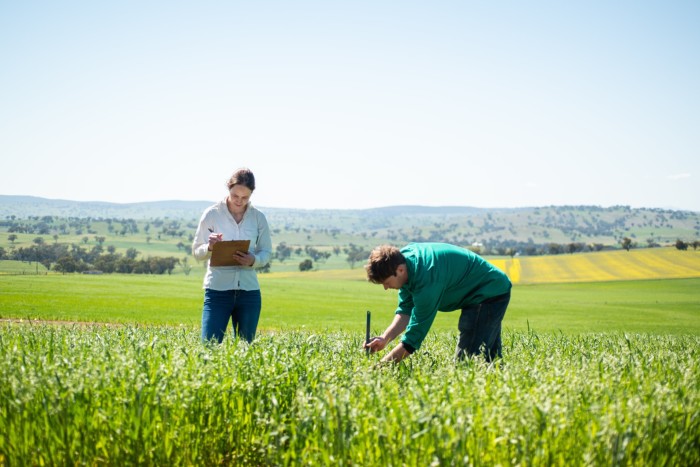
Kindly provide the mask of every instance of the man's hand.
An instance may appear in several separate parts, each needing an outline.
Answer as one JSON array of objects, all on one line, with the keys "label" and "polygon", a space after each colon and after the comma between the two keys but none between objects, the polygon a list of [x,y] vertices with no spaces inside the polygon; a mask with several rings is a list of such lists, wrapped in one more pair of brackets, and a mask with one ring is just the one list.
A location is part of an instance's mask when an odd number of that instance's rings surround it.
[{"label": "man's hand", "polygon": [[370,350],[370,353],[375,353],[384,349],[388,342],[382,336],[377,336],[372,338],[369,342],[364,344],[363,348]]},{"label": "man's hand", "polygon": [[[387,345],[390,342],[405,330],[410,319],[410,315],[399,314],[395,314],[394,320],[384,332],[381,336],[374,337],[367,343],[365,343],[363,347],[373,353],[383,350]],[[400,343],[396,348],[381,360],[384,361],[399,361],[406,356],[404,355],[398,358],[388,358],[400,347],[408,356],[408,354]]]},{"label": "man's hand", "polygon": [[397,363],[405,358],[411,354],[404,348],[402,343],[397,344],[389,353],[382,358],[381,362],[390,362]]}]

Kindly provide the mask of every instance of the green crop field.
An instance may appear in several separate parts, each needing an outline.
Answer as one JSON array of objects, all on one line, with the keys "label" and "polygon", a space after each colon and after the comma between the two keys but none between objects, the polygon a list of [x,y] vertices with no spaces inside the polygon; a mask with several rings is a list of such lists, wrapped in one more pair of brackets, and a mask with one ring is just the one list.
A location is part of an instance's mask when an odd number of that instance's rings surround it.
[{"label": "green crop field", "polygon": [[[252,346],[228,337],[222,345],[208,346],[199,341],[202,273],[164,275],[0,274],[0,465],[563,465],[696,465],[700,464],[700,277],[662,279],[677,270],[663,266],[655,279],[582,282],[570,278],[579,268],[561,264],[564,255],[553,259],[570,275],[561,283],[526,281],[516,283],[504,324],[504,359],[489,367],[480,358],[461,364],[453,363],[457,313],[440,313],[422,348],[398,366],[378,366],[379,355],[366,356],[361,350],[366,310],[372,310],[373,332],[380,333],[392,318],[397,293],[366,282],[362,268],[262,274],[263,310],[258,337]],[[596,256],[583,270],[587,277],[610,264],[649,264],[650,256]],[[553,271],[548,265],[524,265],[521,271]],[[694,266],[698,254],[674,258]]]},{"label": "green crop field", "polygon": [[[0,318],[9,319],[169,325],[195,327],[199,325],[203,293],[199,276],[84,275],[28,275],[0,276]],[[515,330],[558,331],[569,333],[620,331],[677,333],[689,332],[700,333],[700,302],[696,297],[700,279],[688,279],[516,285],[504,323],[505,327]],[[263,311],[260,323],[260,331],[287,330],[335,331],[344,330],[363,330],[365,310],[373,311],[376,330],[380,331],[391,320],[396,303],[396,293],[366,282],[360,270],[326,271],[264,274],[260,276],[263,293]],[[454,330],[457,317],[454,313],[438,313],[433,330]]]},{"label": "green crop field", "polygon": [[700,337],[688,334],[683,336],[613,332],[569,336],[561,333],[505,332],[506,358],[489,367],[479,358],[457,365],[452,362],[453,338],[444,332],[431,340],[406,363],[391,367],[377,366],[377,356],[365,356],[359,349],[361,339],[357,333],[278,332],[261,335],[252,346],[229,339],[219,346],[203,346],[190,330],[171,327],[137,326],[99,327],[0,324],[0,465],[685,465],[700,464]]}]

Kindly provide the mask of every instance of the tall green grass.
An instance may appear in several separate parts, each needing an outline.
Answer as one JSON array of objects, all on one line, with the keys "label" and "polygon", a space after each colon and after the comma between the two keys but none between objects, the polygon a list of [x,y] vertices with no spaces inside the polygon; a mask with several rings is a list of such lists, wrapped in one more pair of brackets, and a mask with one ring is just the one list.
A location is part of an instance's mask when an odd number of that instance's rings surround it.
[{"label": "tall green grass", "polygon": [[452,361],[454,338],[448,333],[440,333],[403,364],[386,367],[377,366],[378,356],[365,357],[356,333],[279,332],[263,335],[251,346],[228,338],[221,346],[204,346],[189,328],[126,326],[59,326],[4,324],[0,328],[0,465],[583,465],[699,465],[700,456],[700,336],[664,336],[648,334],[595,333],[572,336],[557,333],[505,332],[505,359],[489,367],[480,358],[456,366]]}]

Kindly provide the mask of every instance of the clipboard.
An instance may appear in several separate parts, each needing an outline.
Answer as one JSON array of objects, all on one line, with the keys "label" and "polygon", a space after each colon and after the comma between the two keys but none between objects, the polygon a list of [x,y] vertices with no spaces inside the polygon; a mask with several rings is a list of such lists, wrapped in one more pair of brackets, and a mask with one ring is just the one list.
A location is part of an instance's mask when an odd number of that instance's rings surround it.
[{"label": "clipboard", "polygon": [[210,266],[218,267],[219,266],[242,266],[233,260],[233,254],[238,251],[248,252],[250,243],[250,240],[237,240],[235,241],[221,241],[214,244],[212,248],[212,255],[210,259]]}]

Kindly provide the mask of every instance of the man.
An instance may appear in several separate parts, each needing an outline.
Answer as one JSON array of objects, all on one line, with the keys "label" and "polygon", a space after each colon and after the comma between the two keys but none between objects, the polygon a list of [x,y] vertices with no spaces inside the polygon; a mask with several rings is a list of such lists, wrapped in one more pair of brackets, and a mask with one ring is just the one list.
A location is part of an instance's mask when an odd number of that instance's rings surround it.
[{"label": "man", "polygon": [[438,311],[450,311],[461,309],[458,327],[460,333],[455,357],[460,360],[468,356],[482,354],[489,361],[501,356],[501,323],[510,299],[511,282],[505,274],[471,251],[448,244],[434,243],[412,243],[401,249],[388,245],[377,246],[371,253],[365,268],[369,282],[383,285],[385,289],[399,289],[398,305],[394,319],[381,336],[373,338],[364,346],[374,353],[384,349],[388,343],[405,331],[401,341],[383,358],[382,362],[398,362],[410,355],[420,347],[430,328]]}]

